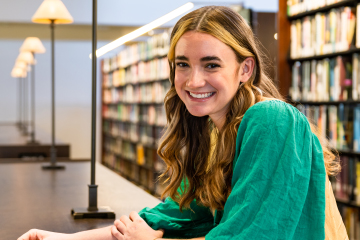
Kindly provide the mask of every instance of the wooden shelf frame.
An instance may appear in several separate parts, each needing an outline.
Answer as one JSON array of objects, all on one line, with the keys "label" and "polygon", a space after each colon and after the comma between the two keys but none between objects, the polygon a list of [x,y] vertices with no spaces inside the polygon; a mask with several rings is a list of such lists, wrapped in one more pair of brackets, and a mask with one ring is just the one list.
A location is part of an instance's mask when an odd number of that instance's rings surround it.
[{"label": "wooden shelf frame", "polygon": [[291,103],[295,105],[299,104],[304,105],[312,105],[316,106],[323,105],[335,105],[337,106],[341,104],[348,105],[356,104],[360,104],[360,100],[347,100],[345,101],[311,101],[302,101],[296,102],[292,101]]},{"label": "wooden shelf frame", "polygon": [[288,61],[289,63],[293,63],[297,61],[304,61],[319,60],[327,58],[334,58],[338,56],[349,56],[355,53],[360,53],[360,48],[356,48],[355,46],[351,46],[349,50],[345,51],[332,53],[320,55],[316,55],[307,57],[293,58],[293,59],[288,57]]},{"label": "wooden shelf frame", "polygon": [[140,85],[144,85],[153,83],[158,82],[170,81],[169,78],[161,78],[161,79],[145,81],[135,82],[128,82],[122,85],[118,86],[102,86],[104,90],[105,89],[114,89],[112,88],[118,89],[126,87],[127,85],[131,85],[135,86]]},{"label": "wooden shelf frame", "polygon": [[341,7],[349,6],[351,7],[356,6],[356,5],[358,1],[354,0],[344,0],[342,1],[316,9],[300,13],[295,15],[289,16],[288,15],[288,20],[290,21],[302,18],[308,16],[315,15],[316,13],[323,12],[329,12],[331,9]]}]

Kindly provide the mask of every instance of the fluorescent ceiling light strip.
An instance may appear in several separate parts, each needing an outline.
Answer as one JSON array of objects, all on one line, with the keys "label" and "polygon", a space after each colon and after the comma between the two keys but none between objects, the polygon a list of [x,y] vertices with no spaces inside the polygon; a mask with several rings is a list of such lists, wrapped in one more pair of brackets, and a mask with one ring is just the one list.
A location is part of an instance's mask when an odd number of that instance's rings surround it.
[{"label": "fluorescent ceiling light strip", "polygon": [[[157,19],[150,23],[145,25],[126,35],[119,38],[100,48],[96,51],[96,56],[99,57],[112,50],[127,42],[136,38],[142,35],[155,28],[160,26],[165,23],[171,20],[188,11],[194,7],[194,5],[192,2],[188,2],[182,6]],[[91,57],[92,53],[91,55],[90,53],[90,59]]]}]

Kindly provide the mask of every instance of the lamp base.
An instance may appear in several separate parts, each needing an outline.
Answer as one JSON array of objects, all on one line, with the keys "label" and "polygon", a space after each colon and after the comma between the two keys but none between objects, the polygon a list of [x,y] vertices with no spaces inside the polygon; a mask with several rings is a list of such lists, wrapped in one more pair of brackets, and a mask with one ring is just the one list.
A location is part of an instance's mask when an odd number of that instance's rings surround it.
[{"label": "lamp base", "polygon": [[65,166],[57,165],[50,165],[46,166],[42,166],[42,169],[45,170],[61,170],[65,169]]},{"label": "lamp base", "polygon": [[29,132],[25,129],[23,129],[21,134],[24,136],[29,136]]},{"label": "lamp base", "polygon": [[50,151],[50,165],[46,166],[42,166],[43,170],[60,170],[65,169],[65,166],[57,165],[56,164],[56,155],[57,151],[54,145],[52,145]]},{"label": "lamp base", "polygon": [[82,207],[72,209],[71,212],[72,215],[74,219],[94,218],[100,219],[98,218],[105,219],[115,219],[115,212],[108,207],[106,206],[102,206],[104,207],[99,207],[97,211],[91,211],[87,209],[89,208],[80,208]]},{"label": "lamp base", "polygon": [[41,144],[37,141],[35,140],[31,140],[27,142],[27,145],[37,146]]}]

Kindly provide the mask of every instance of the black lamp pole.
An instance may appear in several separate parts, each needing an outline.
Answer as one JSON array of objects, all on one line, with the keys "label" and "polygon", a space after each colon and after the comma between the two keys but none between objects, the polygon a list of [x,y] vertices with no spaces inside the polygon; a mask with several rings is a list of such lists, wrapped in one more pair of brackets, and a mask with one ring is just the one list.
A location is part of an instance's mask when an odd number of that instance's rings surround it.
[{"label": "black lamp pole", "polygon": [[39,144],[35,139],[35,55],[32,51],[34,62],[32,65],[31,90],[31,132],[30,134],[31,138],[28,144],[35,145]]},{"label": "black lamp pole", "polygon": [[[28,78],[28,73],[25,78],[24,76],[23,83],[24,83],[23,88],[23,121],[22,134],[26,136],[27,134],[28,136],[28,111],[27,113],[28,105]],[[27,70],[27,64],[26,66],[26,72]]]},{"label": "black lamp pole", "polygon": [[97,64],[96,66],[97,60],[96,52],[97,44],[97,0],[93,0],[93,6],[92,39],[92,112],[91,135],[92,133],[91,142],[91,183],[89,186],[89,204],[88,211],[98,211],[97,202],[97,186],[95,183],[95,170],[96,148],[96,70]]},{"label": "black lamp pole", "polygon": [[88,208],[75,208],[71,210],[71,214],[73,215],[74,219],[91,218],[100,218],[115,219],[115,212],[108,207],[97,207],[97,187],[98,187],[95,183],[95,176],[96,138],[96,75],[96,63],[97,59],[96,55],[97,39],[97,0],[93,0],[93,11],[92,34],[92,120],[91,129],[92,134],[91,141],[91,183],[92,184],[88,185],[89,189],[89,204]]},{"label": "black lamp pole", "polygon": [[50,165],[41,167],[46,170],[52,170],[63,169],[66,167],[64,166],[56,165],[56,155],[57,151],[55,147],[55,76],[54,53],[54,24],[55,20],[54,19],[50,19],[51,23],[50,22],[51,34],[51,52],[52,82],[52,143],[50,151],[50,156],[51,160]]},{"label": "black lamp pole", "polygon": [[17,125],[20,130],[22,129],[22,81],[21,77],[18,77],[18,121]]}]

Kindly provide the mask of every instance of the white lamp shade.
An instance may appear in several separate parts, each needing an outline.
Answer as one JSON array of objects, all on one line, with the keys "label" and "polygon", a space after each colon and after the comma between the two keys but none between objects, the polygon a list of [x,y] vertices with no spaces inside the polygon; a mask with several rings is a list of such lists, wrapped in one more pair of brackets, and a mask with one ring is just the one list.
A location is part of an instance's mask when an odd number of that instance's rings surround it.
[{"label": "white lamp shade", "polygon": [[36,37],[27,37],[22,45],[20,49],[20,52],[28,51],[34,53],[45,53],[45,48],[42,43],[40,39]]},{"label": "white lamp shade", "polygon": [[39,23],[49,24],[53,19],[55,24],[66,24],[74,22],[72,17],[65,6],[61,0],[44,0],[33,16],[32,18],[32,22]]},{"label": "white lamp shade", "polygon": [[25,52],[21,52],[18,57],[16,61],[19,62],[17,61],[21,62],[21,61],[26,63],[29,64],[34,64],[34,58],[32,53],[27,51]]},{"label": "white lamp shade", "polygon": [[27,64],[25,62],[21,61],[16,61],[15,66],[15,68],[20,68],[26,70],[27,70]]},{"label": "white lamp shade", "polygon": [[25,70],[24,72],[24,70],[20,68],[14,67],[11,72],[11,75],[13,78],[26,77],[27,74]]}]

